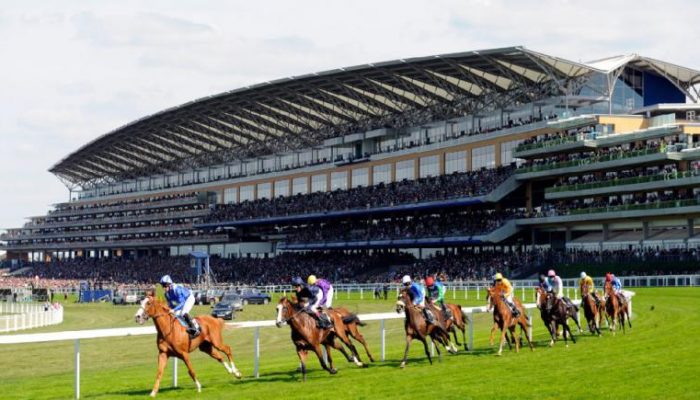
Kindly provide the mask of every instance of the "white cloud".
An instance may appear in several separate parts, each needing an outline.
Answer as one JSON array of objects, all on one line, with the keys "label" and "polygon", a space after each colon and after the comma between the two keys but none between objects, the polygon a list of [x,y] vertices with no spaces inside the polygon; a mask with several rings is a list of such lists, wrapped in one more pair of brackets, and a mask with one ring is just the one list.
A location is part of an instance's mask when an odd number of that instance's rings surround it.
[{"label": "white cloud", "polygon": [[67,0],[59,2],[9,2],[0,12],[0,52],[3,56],[0,98],[0,180],[6,188],[0,206],[0,227],[20,226],[25,216],[45,213],[49,204],[67,199],[66,189],[46,170],[66,155],[92,139],[133,120],[200,97],[270,80],[347,66],[410,57],[487,48],[520,45],[557,56],[583,61],[618,54],[635,52],[693,67],[700,67],[689,40],[700,36],[700,28],[695,19],[700,13],[700,3],[677,0],[616,2],[608,1],[508,1],[504,0],[458,1],[385,1],[359,0],[351,2],[305,1],[225,2],[211,0],[194,2],[125,0],[120,2]]}]

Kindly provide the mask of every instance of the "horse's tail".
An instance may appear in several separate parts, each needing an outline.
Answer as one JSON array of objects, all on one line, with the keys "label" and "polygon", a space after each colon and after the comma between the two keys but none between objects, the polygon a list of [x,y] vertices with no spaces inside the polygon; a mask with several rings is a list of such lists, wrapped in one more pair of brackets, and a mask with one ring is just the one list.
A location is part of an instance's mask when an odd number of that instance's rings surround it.
[{"label": "horse's tail", "polygon": [[356,314],[352,313],[351,314],[342,318],[344,324],[349,324],[354,322],[358,324],[360,326],[366,326],[366,323],[362,322]]}]

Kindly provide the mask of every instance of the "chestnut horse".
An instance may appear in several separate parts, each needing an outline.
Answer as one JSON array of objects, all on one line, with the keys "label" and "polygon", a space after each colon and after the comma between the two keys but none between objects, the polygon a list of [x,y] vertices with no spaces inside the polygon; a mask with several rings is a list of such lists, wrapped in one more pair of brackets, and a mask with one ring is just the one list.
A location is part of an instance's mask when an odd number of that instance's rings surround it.
[{"label": "chestnut horse", "polygon": [[[157,332],[157,346],[159,351],[158,362],[158,369],[154,386],[151,392],[151,397],[155,397],[159,389],[161,378],[169,357],[176,357],[182,360],[187,367],[190,376],[196,385],[197,391],[201,393],[201,384],[197,379],[191,363],[189,354],[197,349],[209,355],[221,363],[229,373],[240,379],[242,375],[235,366],[230,347],[223,342],[222,333],[224,323],[222,319],[218,319],[211,316],[201,316],[196,318],[201,328],[200,335],[191,339],[185,328],[180,323],[165,303],[155,298],[153,292],[149,292],[142,301],[139,309],[135,315],[135,321],[140,324],[144,324],[149,318],[153,319]],[[224,359],[218,351],[224,352],[230,364],[230,367]]]},{"label": "chestnut horse", "polygon": [[553,346],[557,338],[558,327],[562,327],[564,341],[568,348],[568,336],[575,343],[575,339],[566,320],[571,317],[570,311],[564,301],[557,299],[553,293],[548,293],[540,287],[536,287],[537,297],[537,306],[540,310],[541,317],[550,334],[551,338],[549,346]]},{"label": "chestnut horse", "polygon": [[[448,334],[438,320],[436,324],[428,324],[420,307],[413,305],[407,289],[402,289],[396,304],[396,309],[397,313],[405,312],[405,318],[406,345],[403,359],[400,368],[405,368],[410,347],[412,340],[417,339],[423,343],[425,352],[430,364],[432,364],[432,358],[428,346],[427,338],[429,338],[435,343],[436,341],[444,346],[448,352],[455,354],[458,350],[450,343]],[[438,354],[438,359],[441,356],[439,346],[435,344],[435,348]]]},{"label": "chestnut horse", "polygon": [[[494,338],[497,331],[499,329],[502,327],[502,323],[500,315],[497,311],[493,306],[493,303],[490,294],[487,289],[487,309],[489,312],[492,311],[493,323],[489,339],[489,343],[492,348],[494,344]],[[517,297],[514,297],[513,300],[516,307],[519,311],[521,315],[525,315],[525,310],[520,301]],[[509,349],[513,349],[511,345],[515,343],[515,336],[511,334],[506,338]],[[522,347],[522,340],[521,345]]]},{"label": "chestnut horse", "polygon": [[593,295],[589,291],[589,285],[585,284],[581,286],[580,291],[582,295],[581,302],[590,333],[601,336],[600,326],[602,321],[602,317],[604,310],[604,306],[603,302],[597,303]]},{"label": "chestnut horse", "polygon": [[[334,367],[332,356],[330,351],[331,347],[339,351],[349,360],[353,361],[360,367],[366,366],[359,361],[355,350],[351,356],[347,353],[343,346],[335,341],[337,334],[336,329],[318,329],[316,320],[303,309],[302,305],[291,301],[287,297],[283,297],[278,301],[276,324],[278,328],[288,323],[291,329],[291,336],[301,363],[302,380],[306,382],[306,363],[309,349],[316,354],[323,369],[333,375],[338,372]],[[334,326],[343,326],[338,313],[329,313]],[[321,345],[325,346],[328,364],[326,364]],[[351,349],[355,348],[350,343]]]},{"label": "chestnut horse", "polygon": [[[534,351],[533,345],[527,332],[528,322],[521,305],[516,302],[516,307],[520,309],[520,314],[517,318],[513,316],[512,312],[510,308],[502,297],[503,290],[500,284],[487,289],[489,302],[494,308],[494,319],[495,323],[501,330],[501,338],[499,348],[497,355],[502,355],[503,346],[507,338],[508,331],[514,340],[516,326],[520,325],[520,331],[521,337],[524,331],[525,335],[530,348]],[[516,352],[519,352],[520,344],[520,340],[515,340]]]},{"label": "chestnut horse", "polygon": [[625,320],[627,319],[630,328],[632,327],[631,322],[629,319],[628,305],[617,296],[622,296],[615,293],[611,282],[605,282],[604,288],[606,300],[605,305],[606,312],[612,321],[611,326],[611,330],[615,336],[618,321],[622,329],[625,334]]},{"label": "chestnut horse", "polygon": [[[370,361],[374,362],[375,360],[370,351],[364,337],[360,332],[358,326],[365,326],[365,324],[358,318],[356,314],[352,313],[344,307],[340,307],[336,308],[332,308],[327,310],[329,314],[336,313],[340,316],[343,328],[342,332],[339,331],[336,325],[336,333],[343,333],[348,337],[351,337],[362,344]],[[357,351],[355,351],[356,355]]]}]

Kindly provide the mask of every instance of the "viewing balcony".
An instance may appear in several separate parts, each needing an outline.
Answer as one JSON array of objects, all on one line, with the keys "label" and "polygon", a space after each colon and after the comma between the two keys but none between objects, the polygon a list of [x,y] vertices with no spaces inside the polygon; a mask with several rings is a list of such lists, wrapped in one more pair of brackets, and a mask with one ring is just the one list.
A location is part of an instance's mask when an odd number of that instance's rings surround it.
[{"label": "viewing balcony", "polygon": [[199,203],[197,196],[191,196],[189,197],[158,201],[150,201],[131,204],[98,207],[75,210],[66,210],[50,212],[43,218],[49,218],[69,216],[96,214],[111,212],[151,209],[177,206],[190,205]]},{"label": "viewing balcony", "polygon": [[82,220],[45,223],[27,223],[23,229],[36,229],[66,227],[89,226],[116,223],[120,223],[148,221],[154,221],[167,219],[194,218],[203,217],[209,214],[211,210],[207,209],[168,212],[152,213],[148,214],[124,217],[104,218],[95,218]]},{"label": "viewing balcony", "polygon": [[53,243],[26,244],[0,245],[0,250],[11,251],[48,251],[71,250],[110,249],[140,248],[147,247],[164,247],[176,245],[187,245],[219,243],[224,243],[228,241],[228,234],[219,235],[200,235],[194,236],[151,239],[132,239],[108,241],[75,242]]}]

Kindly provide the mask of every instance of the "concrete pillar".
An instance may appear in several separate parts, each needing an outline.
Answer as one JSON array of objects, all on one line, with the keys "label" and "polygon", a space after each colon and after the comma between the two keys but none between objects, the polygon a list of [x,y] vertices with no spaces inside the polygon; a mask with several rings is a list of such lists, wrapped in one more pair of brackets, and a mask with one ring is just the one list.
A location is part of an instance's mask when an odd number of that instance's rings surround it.
[{"label": "concrete pillar", "polygon": [[532,181],[528,181],[526,184],[526,191],[525,195],[526,201],[526,208],[528,212],[532,212],[533,207],[532,194]]},{"label": "concrete pillar", "polygon": [[565,232],[565,241],[568,242],[566,243],[571,242],[572,238],[572,231],[571,227],[567,226]]},{"label": "concrete pillar", "polygon": [[690,218],[687,219],[687,224],[688,238],[690,238],[694,236],[694,219]]},{"label": "concrete pillar", "polygon": [[649,239],[650,235],[650,229],[649,222],[647,221],[643,221],[642,223],[643,235],[643,239],[645,240]]},{"label": "concrete pillar", "polygon": [[607,224],[603,224],[602,230],[603,236],[603,241],[605,241],[609,240],[609,225]]}]

